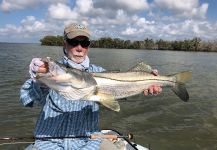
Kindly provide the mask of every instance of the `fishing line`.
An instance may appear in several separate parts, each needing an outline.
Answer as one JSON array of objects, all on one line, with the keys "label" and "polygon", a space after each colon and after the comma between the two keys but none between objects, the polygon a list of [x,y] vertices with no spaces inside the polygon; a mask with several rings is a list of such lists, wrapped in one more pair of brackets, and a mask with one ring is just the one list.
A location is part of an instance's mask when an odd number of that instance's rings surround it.
[{"label": "fishing line", "polygon": [[34,142],[11,142],[9,143],[1,143],[0,146],[8,145],[15,144],[32,144]]},{"label": "fishing line", "polygon": [[[129,99],[122,99],[116,101],[123,103],[128,102],[143,102],[141,101],[146,102],[148,102],[146,101],[153,97],[154,99],[154,96],[157,96],[157,95],[149,95],[149,98],[147,98],[147,95],[146,97],[147,99],[139,99],[131,100],[133,99],[127,100]],[[200,98],[189,98],[188,102],[185,103],[196,102],[194,101],[199,99]],[[156,97],[156,99],[160,99],[157,97]],[[176,99],[178,98],[173,98]]]},{"label": "fishing line", "polygon": [[144,101],[145,102],[147,100],[117,100],[117,101],[122,103],[129,102],[140,102]]}]

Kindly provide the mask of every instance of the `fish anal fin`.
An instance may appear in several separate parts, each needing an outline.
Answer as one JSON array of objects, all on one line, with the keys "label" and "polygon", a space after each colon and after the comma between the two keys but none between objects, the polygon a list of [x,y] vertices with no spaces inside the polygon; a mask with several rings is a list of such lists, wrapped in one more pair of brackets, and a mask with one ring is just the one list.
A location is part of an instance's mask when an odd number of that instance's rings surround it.
[{"label": "fish anal fin", "polygon": [[119,112],[120,110],[120,106],[118,102],[118,100],[117,102],[112,94],[102,93],[97,93],[97,96],[101,97],[100,98],[99,102],[106,107],[114,111]]}]

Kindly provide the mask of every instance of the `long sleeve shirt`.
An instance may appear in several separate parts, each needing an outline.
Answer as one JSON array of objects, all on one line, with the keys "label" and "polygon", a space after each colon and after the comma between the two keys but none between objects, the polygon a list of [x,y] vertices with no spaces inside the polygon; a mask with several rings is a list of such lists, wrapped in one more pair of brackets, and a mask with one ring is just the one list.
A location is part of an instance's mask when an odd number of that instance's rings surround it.
[{"label": "long sleeve shirt", "polygon": [[[42,109],[36,125],[34,136],[38,137],[63,137],[81,135],[88,135],[94,133],[99,132],[99,105],[93,101],[75,100],[72,101],[64,99],[63,97],[53,90],[39,84],[30,79],[25,82],[21,88],[20,94],[20,99],[23,105],[27,107],[33,107],[36,102],[40,103],[42,105]],[[34,146],[39,150],[75,150],[80,149],[84,150],[99,149],[99,147],[101,140],[97,139],[94,140],[85,138],[81,139],[70,139],[65,138],[61,139],[52,139],[44,141],[42,140],[36,140]],[[95,65],[91,65],[85,69],[89,72],[99,72],[106,71],[101,67]]]}]

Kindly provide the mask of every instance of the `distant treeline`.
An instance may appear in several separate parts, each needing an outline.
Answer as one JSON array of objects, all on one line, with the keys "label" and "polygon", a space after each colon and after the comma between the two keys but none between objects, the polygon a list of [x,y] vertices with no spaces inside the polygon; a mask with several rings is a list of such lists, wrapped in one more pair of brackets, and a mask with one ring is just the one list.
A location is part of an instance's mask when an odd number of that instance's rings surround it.
[{"label": "distant treeline", "polygon": [[[203,41],[199,38],[196,37],[192,39],[178,40],[172,41],[168,41],[160,39],[161,40],[155,40],[147,38],[142,41],[138,41],[124,40],[117,38],[104,37],[97,40],[92,40],[91,42],[91,46],[89,47],[96,48],[107,48],[128,49],[138,49],[159,50],[166,50],[187,51],[202,51],[213,52],[217,52],[217,41]],[[63,44],[63,37],[61,36],[45,36],[44,38],[40,40],[41,44],[41,45],[58,46],[62,46]]]}]

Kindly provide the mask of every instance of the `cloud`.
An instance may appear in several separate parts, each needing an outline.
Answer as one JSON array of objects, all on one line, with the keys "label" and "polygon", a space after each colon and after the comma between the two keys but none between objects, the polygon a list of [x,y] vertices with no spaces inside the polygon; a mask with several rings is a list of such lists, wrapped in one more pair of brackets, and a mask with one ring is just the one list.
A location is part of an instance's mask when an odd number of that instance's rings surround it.
[{"label": "cloud", "polygon": [[[217,35],[217,22],[210,22],[206,19],[206,15],[208,7],[207,3],[201,3],[197,0],[154,0],[150,3],[146,0],[135,0],[131,1],[121,0],[106,1],[102,0],[78,0],[71,3],[67,0],[59,1],[61,0],[37,0],[22,0],[18,2],[11,0],[2,0],[1,7],[6,1],[5,10],[13,12],[13,10],[37,6],[41,4],[45,4],[44,7],[47,8],[47,12],[39,19],[35,16],[27,16],[15,25],[11,24],[8,24],[3,27],[0,27],[0,36],[12,37],[19,39],[25,38],[26,39],[30,38],[39,40],[46,35],[62,35],[64,26],[72,22],[78,22],[87,25],[92,32],[93,40],[102,37],[108,37],[125,39],[136,40],[142,40],[147,38],[171,40],[191,38],[196,36],[205,39],[216,39]],[[21,6],[21,1],[23,4],[21,8],[17,6]]]},{"label": "cloud", "polygon": [[129,12],[134,12],[147,10],[149,7],[149,6],[146,0],[132,0],[134,1],[130,0],[132,1],[122,0],[116,0],[115,2],[119,7],[119,9],[121,9],[125,10]]},{"label": "cloud", "polygon": [[91,0],[78,0],[80,1],[76,1],[76,7],[78,8],[75,8],[76,10],[77,11],[84,14],[89,13],[93,8],[93,1]]},{"label": "cloud", "polygon": [[115,11],[119,10],[123,10],[127,13],[131,14],[146,10],[150,9],[149,8],[149,5],[147,1],[148,0],[132,0],[134,1],[120,0],[107,1],[103,0],[98,0],[96,1],[95,1],[93,5],[94,5],[94,8],[101,8],[105,10],[109,10],[108,9]]},{"label": "cloud", "polygon": [[133,35],[138,33],[138,30],[136,28],[128,27],[121,33],[124,35]]},{"label": "cloud", "polygon": [[37,4],[38,2],[35,0],[3,0],[1,4],[0,5],[1,10],[5,12],[10,12],[12,10],[18,10],[33,6]]},{"label": "cloud", "polygon": [[199,37],[205,40],[211,40],[216,39],[217,33],[217,22],[213,23],[208,22],[210,21],[199,20],[195,21],[196,20],[189,19],[177,22],[170,22],[172,23],[165,22],[161,22],[149,21],[144,18],[141,18],[137,16],[136,16],[132,19],[134,23],[135,24],[132,23],[127,26],[123,31],[122,29],[121,35],[127,39],[142,40],[146,38],[161,39],[159,38],[166,40],[179,40],[188,39],[196,37]]},{"label": "cloud", "polygon": [[8,36],[13,35],[17,35],[17,34],[21,33],[21,29],[19,26],[19,28],[14,25],[11,24],[7,24],[4,28],[0,28],[0,35],[10,35]]},{"label": "cloud", "polygon": [[[2,39],[2,37],[8,37],[6,38],[11,40],[7,42],[17,41],[24,42],[39,42],[39,38],[40,39],[46,35],[60,35],[61,32],[62,34],[63,25],[60,25],[56,23],[43,20],[38,20],[33,16],[27,16],[27,17],[20,21],[20,25],[18,25],[8,24],[1,28],[0,29],[0,39]],[[34,39],[36,41],[31,41]],[[60,29],[61,27],[61,31]],[[5,42],[5,39],[4,40]]]},{"label": "cloud", "polygon": [[162,9],[164,11],[168,11],[173,15],[181,17],[190,18],[202,19],[206,18],[206,14],[208,9],[208,3],[204,3],[200,5],[198,0],[163,0],[154,0],[154,2],[153,3],[155,8]]},{"label": "cloud", "polygon": [[35,20],[37,19],[33,16],[27,16],[25,20],[24,18],[21,22],[21,26],[22,32],[29,33],[34,33],[39,32],[47,30],[46,29],[44,21]]},{"label": "cloud", "polygon": [[182,22],[164,25],[164,28],[162,29],[162,33],[166,34],[171,40],[178,39],[183,39],[190,38],[199,37],[206,40],[210,40],[215,39],[213,38],[217,35],[216,33],[217,29],[214,24],[211,23],[207,21],[202,21],[188,20],[184,20],[186,21]]},{"label": "cloud", "polygon": [[57,19],[62,20],[71,19],[76,20],[78,18],[78,14],[74,11],[67,5],[60,3],[56,3],[58,4],[53,4],[49,6],[48,11],[49,18],[50,17],[54,19]]},{"label": "cloud", "polygon": [[14,10],[19,10],[26,9],[32,7],[34,7],[40,4],[50,4],[54,3],[54,4],[59,2],[63,3],[67,3],[67,0],[2,0],[1,4],[0,5],[0,10],[2,10],[4,12],[10,12]]},{"label": "cloud", "polygon": [[4,28],[0,28],[0,33],[1,35],[16,36],[22,36],[24,34],[36,33],[37,32],[45,31],[45,25],[43,21],[39,21],[33,16],[28,16],[20,22],[20,26],[16,26],[12,24],[7,24]]}]

